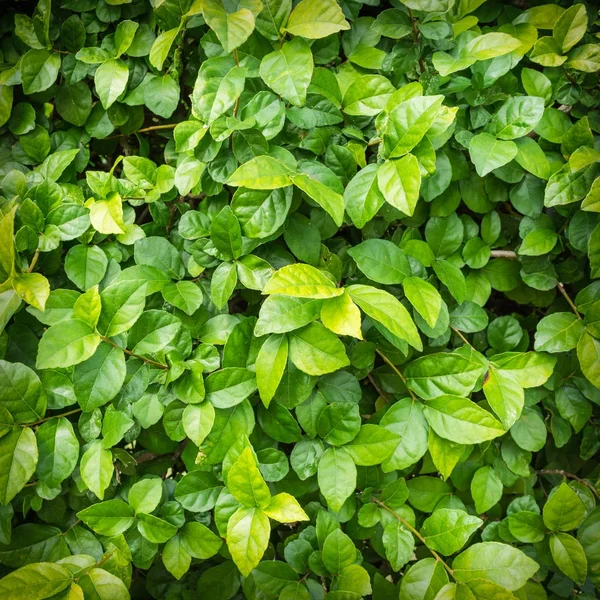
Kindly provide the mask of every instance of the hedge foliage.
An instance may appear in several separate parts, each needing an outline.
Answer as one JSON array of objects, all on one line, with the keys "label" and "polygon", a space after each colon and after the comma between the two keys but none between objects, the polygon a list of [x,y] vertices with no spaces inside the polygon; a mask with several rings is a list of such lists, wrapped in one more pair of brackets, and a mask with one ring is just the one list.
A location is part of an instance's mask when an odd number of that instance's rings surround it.
[{"label": "hedge foliage", "polygon": [[3,9],[0,30],[0,599],[4,600],[240,599],[267,600],[535,600],[596,597],[600,578],[600,248],[600,24],[595,4],[444,0],[232,0],[42,0],[28,14]]}]

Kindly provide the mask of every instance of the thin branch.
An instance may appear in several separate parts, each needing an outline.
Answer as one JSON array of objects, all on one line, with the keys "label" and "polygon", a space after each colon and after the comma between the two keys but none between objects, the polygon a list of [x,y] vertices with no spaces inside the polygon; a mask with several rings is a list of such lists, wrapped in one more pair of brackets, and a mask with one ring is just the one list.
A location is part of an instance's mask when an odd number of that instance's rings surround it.
[{"label": "thin branch", "polygon": [[412,390],[408,387],[407,380],[398,368],[390,361],[388,357],[383,354],[379,349],[376,349],[376,352],[384,361],[399,377],[406,387],[409,393],[413,400],[417,401],[418,400]]},{"label": "thin branch", "polygon": [[475,349],[472,345],[463,334],[459,330],[452,326],[449,327],[461,338],[461,339],[466,345],[473,349]]},{"label": "thin branch", "polygon": [[371,373],[370,372],[367,376],[368,379],[379,395],[385,402],[389,404],[389,399],[383,390],[379,387]]},{"label": "thin branch", "polygon": [[419,539],[428,549],[437,561],[441,563],[452,578],[453,576],[453,571],[447,563],[443,560],[439,554],[432,549],[428,547],[425,538],[405,519],[381,501],[373,497],[373,501],[382,508],[392,515]]},{"label": "thin branch", "polygon": [[32,273],[35,267],[39,257],[40,253],[40,249],[38,247],[35,252],[33,256],[30,264],[27,270],[26,269],[26,273]]},{"label": "thin branch", "polygon": [[138,131],[134,133],[143,133],[156,130],[160,130],[173,129],[176,127],[178,123],[173,123],[171,124],[167,124],[151,126],[137,130]]},{"label": "thin branch", "polygon": [[[419,32],[416,25],[416,22],[413,15],[412,11],[409,7],[408,10],[409,16],[411,20],[412,33],[415,45],[419,45]],[[419,49],[419,65],[421,74],[425,72],[426,69],[423,60],[421,56],[420,49]]]},{"label": "thin branch", "polygon": [[510,250],[492,250],[491,253],[491,257],[494,258],[505,258],[513,260],[518,260],[518,256],[514,251]]},{"label": "thin branch", "polygon": [[167,364],[161,363],[145,357],[134,353],[126,348],[123,348],[108,338],[101,335],[100,338],[105,342],[109,344],[115,348],[119,348],[126,354],[142,361],[153,366],[163,369],[168,369],[169,367]]},{"label": "thin branch", "polygon": [[23,427],[31,427],[36,426],[52,419],[55,418],[67,417],[67,416],[81,412],[82,408],[78,408],[61,414],[48,416],[37,421],[33,423],[20,424]]},{"label": "thin branch", "polygon": [[579,312],[578,311],[576,306],[566,291],[563,284],[560,281],[557,285],[557,287],[560,292],[566,300],[579,320],[583,320]]},{"label": "thin branch", "polygon": [[566,478],[574,479],[587,487],[600,499],[600,493],[595,487],[595,486],[586,480],[574,474],[558,469],[545,469],[534,471],[539,475],[560,475]]}]

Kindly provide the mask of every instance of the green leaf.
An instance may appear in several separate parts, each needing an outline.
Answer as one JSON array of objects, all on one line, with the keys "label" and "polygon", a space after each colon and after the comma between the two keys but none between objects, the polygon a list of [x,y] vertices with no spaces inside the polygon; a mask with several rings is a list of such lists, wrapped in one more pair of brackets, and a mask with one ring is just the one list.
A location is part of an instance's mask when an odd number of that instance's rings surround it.
[{"label": "green leaf", "polygon": [[402,282],[405,294],[410,303],[430,327],[435,327],[443,306],[443,301],[438,291],[429,283],[419,277],[408,276]]},{"label": "green leaf", "polygon": [[34,474],[38,459],[38,449],[35,435],[32,429],[26,427],[21,429],[15,429],[0,439],[0,504],[6,506],[25,485]]},{"label": "green leaf", "polygon": [[212,557],[218,552],[222,545],[222,540],[206,526],[198,522],[191,521],[185,524],[180,530],[179,535],[183,547],[188,554],[192,557],[205,560]]},{"label": "green leaf", "polygon": [[105,449],[100,441],[95,440],[82,455],[80,465],[81,477],[86,486],[102,501],[104,497],[104,493],[111,481],[114,470],[112,454],[110,451]]},{"label": "green leaf", "polygon": [[425,417],[436,433],[444,438],[460,444],[473,444],[496,438],[506,433],[501,423],[494,418],[490,413],[481,408],[473,402],[464,398],[448,395],[444,395],[427,401],[424,410]]},{"label": "green leaf", "polygon": [[388,292],[369,286],[356,284],[350,286],[346,289],[354,302],[370,317],[380,323],[393,334],[406,341],[417,350],[422,350],[422,343],[416,327],[408,312],[400,302]]},{"label": "green leaf", "polygon": [[41,600],[55,595],[68,587],[73,580],[73,573],[65,566],[48,562],[37,562],[32,564],[25,565],[0,579],[0,592],[5,600],[19,600],[24,597],[34,600]]},{"label": "green leaf", "polygon": [[377,165],[371,164],[360,170],[352,179],[349,183],[344,192],[344,200],[347,212],[356,228],[362,229],[375,216],[379,209],[383,206],[385,199],[378,185],[377,177],[378,171]]},{"label": "green leaf", "polygon": [[150,64],[158,70],[162,70],[164,62],[168,55],[173,43],[181,28],[177,27],[163,32],[155,39],[149,53],[149,58]]},{"label": "green leaf", "polygon": [[234,105],[244,88],[246,73],[246,69],[237,65],[232,57],[216,57],[204,61],[197,76],[192,96],[192,111],[194,116],[209,125],[226,112]]},{"label": "green leaf", "polygon": [[317,39],[324,38],[337,32],[343,30],[347,30],[351,28],[346,20],[338,3],[334,0],[326,0],[322,1],[312,0],[302,0],[295,7],[288,19],[287,24],[284,30],[292,35],[312,39]]},{"label": "green leaf", "polygon": [[61,62],[60,55],[44,49],[32,49],[23,55],[21,62],[21,75],[24,94],[32,94],[46,90],[52,86],[56,80],[61,66]]},{"label": "green leaf", "polygon": [[404,398],[395,403],[384,415],[380,422],[382,426],[401,437],[392,455],[382,463],[383,472],[390,472],[396,469],[404,469],[416,463],[427,452],[428,444],[428,424],[425,418],[422,406],[419,402],[413,401],[409,398]]},{"label": "green leaf", "polygon": [[257,465],[252,448],[247,447],[241,454],[237,460],[229,470],[227,477],[227,484],[230,492],[238,502],[244,506],[265,509],[271,503],[271,495]]},{"label": "green leaf", "polygon": [[[303,106],[306,100],[306,95],[313,71],[313,57],[308,43],[300,38],[295,38],[282,44],[280,49],[264,56],[260,64],[260,75],[264,82],[277,94],[295,106]],[[304,0],[304,2],[311,2],[314,0]]]},{"label": "green leaf", "polygon": [[390,158],[400,157],[411,151],[421,140],[432,125],[444,100],[444,96],[418,96],[402,102],[390,112],[388,122],[383,139],[385,150]]},{"label": "green leaf", "polygon": [[328,535],[323,544],[322,557],[323,563],[330,573],[335,574],[339,574],[342,570],[355,562],[356,558],[356,548],[350,537],[339,529],[336,529]]},{"label": "green leaf", "polygon": [[363,242],[355,246],[348,250],[348,254],[355,260],[360,270],[370,279],[376,282],[390,285],[400,283],[411,274],[409,261],[401,250],[394,244],[386,240],[372,239]]},{"label": "green leaf", "polygon": [[476,511],[481,514],[486,512],[491,508],[497,504],[502,497],[503,491],[503,485],[491,466],[482,467],[476,471],[471,482],[471,494],[475,502]]},{"label": "green leaf", "polygon": [[539,565],[520,550],[509,545],[496,542],[475,543],[453,560],[452,567],[455,579],[459,582],[469,582],[475,579],[484,579],[489,580],[511,591],[519,589],[524,586],[528,579],[537,572]]},{"label": "green leaf", "polygon": [[143,479],[135,483],[130,489],[128,495],[128,503],[135,512],[151,513],[155,510],[160,502],[163,493],[162,482],[159,478]]},{"label": "green leaf", "polygon": [[271,498],[269,505],[264,509],[265,514],[269,517],[283,523],[290,523],[298,521],[310,520],[295,498],[289,494],[285,493],[279,493]]},{"label": "green leaf", "polygon": [[567,351],[576,347],[583,333],[584,329],[583,323],[573,313],[557,312],[543,318],[539,321],[535,335],[535,342],[534,347],[536,351],[542,351],[554,353]]},{"label": "green leaf", "polygon": [[274,157],[264,155],[258,156],[243,164],[232,174],[227,183],[230,185],[238,187],[245,187],[256,190],[268,190],[280,188],[291,185],[292,181],[290,176],[291,172],[289,166]]},{"label": "green leaf", "polygon": [[418,199],[421,183],[421,174],[417,158],[410,153],[397,160],[386,160],[379,168],[377,172],[377,183],[382,195],[389,204],[409,216],[414,214]]},{"label": "green leaf", "polygon": [[270,525],[269,520],[262,510],[255,508],[239,507],[228,520],[227,531],[227,546],[236,565],[243,576],[248,576],[260,561],[268,545],[270,532]]},{"label": "green leaf", "polygon": [[36,365],[38,369],[61,368],[77,364],[86,360],[93,355],[101,340],[99,335],[86,323],[80,320],[72,319],[50,327],[43,335],[39,345]]},{"label": "green leaf", "polygon": [[37,443],[39,452],[39,457],[36,471],[38,478],[51,488],[56,488],[71,475],[78,463],[80,446],[71,424],[66,418],[53,418],[41,425],[36,432]]},{"label": "green leaf", "polygon": [[121,95],[126,89],[129,71],[126,63],[119,59],[111,59],[101,64],[97,69],[94,77],[95,89],[104,109],[107,110]]},{"label": "green leaf", "polygon": [[543,98],[532,96],[521,96],[508,99],[494,116],[487,128],[488,132],[502,140],[510,140],[524,136],[531,132],[540,120],[544,112],[544,102]]},{"label": "green leaf", "polygon": [[523,389],[514,375],[509,371],[506,372],[502,370],[491,367],[487,373],[483,386],[484,393],[492,409],[500,419],[506,428],[510,428],[520,416],[524,405],[524,393]]},{"label": "green leaf", "polygon": [[120,499],[114,499],[94,504],[83,510],[77,513],[77,517],[80,519],[94,531],[100,535],[115,536],[125,532],[134,524],[134,509]]},{"label": "green leaf", "polygon": [[351,456],[341,448],[328,448],[323,454],[319,463],[318,470],[318,477],[319,487],[329,506],[335,512],[339,512],[347,498],[353,493],[356,486],[356,481],[357,473],[355,464]]},{"label": "green leaf", "polygon": [[428,547],[441,553],[447,556],[455,553],[461,549],[467,542],[470,537],[484,522],[477,517],[472,516],[461,510],[442,508],[436,510],[432,515],[425,520],[420,531],[423,536]]},{"label": "green leaf", "polygon": [[276,392],[287,364],[288,354],[288,340],[287,336],[272,334],[261,347],[256,359],[255,367],[256,369],[256,378],[259,394],[264,405],[268,408],[270,403]]},{"label": "green leaf", "polygon": [[203,0],[202,5],[202,13],[207,24],[216,34],[223,47],[224,51],[228,54],[243,44],[251,34],[254,28],[255,22],[254,14],[249,9],[244,7],[233,13],[227,12],[223,6],[215,0]]},{"label": "green leaf", "polygon": [[373,466],[381,463],[393,454],[401,438],[393,432],[378,425],[367,424],[362,425],[357,435],[349,443],[344,446],[345,451],[351,456],[357,466]]},{"label": "green leaf", "polygon": [[343,196],[317,180],[310,177],[303,173],[291,173],[290,178],[294,185],[298,187],[325,210],[332,218],[338,227],[342,225],[344,216],[344,201]]},{"label": "green leaf", "polygon": [[544,523],[551,531],[568,531],[577,528],[584,519],[586,512],[584,504],[576,492],[565,483],[553,489],[543,509],[543,515]]},{"label": "green leaf", "polygon": [[585,583],[587,576],[588,564],[584,550],[580,543],[573,537],[565,533],[555,533],[550,536],[549,543],[551,553],[554,561],[561,571],[568,577],[580,585]]},{"label": "green leaf", "polygon": [[518,149],[514,142],[508,141],[502,141],[487,133],[482,133],[472,137],[469,147],[469,153],[479,176],[483,177],[492,171],[503,166],[516,157]]},{"label": "green leaf", "polygon": [[197,285],[190,281],[179,281],[177,282],[168,282],[161,290],[163,297],[166,302],[183,311],[190,316],[194,314],[199,309],[202,304],[203,298],[203,294],[201,289]]},{"label": "green leaf", "polygon": [[263,290],[263,294],[278,294],[300,298],[309,298],[320,299],[336,297],[343,294],[345,290],[335,287],[335,283],[319,270],[309,265],[301,264],[293,264],[284,267],[275,272],[268,282]]},{"label": "green leaf", "polygon": [[409,364],[404,370],[408,385],[419,397],[426,399],[432,399],[445,394],[452,394],[466,396],[473,390],[484,369],[484,364],[475,357],[470,357],[464,352],[454,352],[450,353],[435,353],[421,357]]},{"label": "green leaf", "polygon": [[567,53],[584,35],[586,31],[588,23],[587,11],[583,4],[578,4],[566,9],[553,26],[553,37],[561,48],[562,53]]},{"label": "green leaf", "polygon": [[137,521],[137,527],[142,536],[149,541],[156,544],[165,543],[175,535],[178,527],[166,521],[155,516],[143,513],[139,513],[136,515]]},{"label": "green leaf", "polygon": [[252,394],[257,388],[256,378],[254,373],[245,368],[229,367],[218,371],[217,371],[208,376],[205,381],[207,398],[216,408],[228,408],[237,405]]},{"label": "green leaf", "polygon": [[44,416],[47,405],[47,398],[39,378],[35,372],[24,364],[8,362],[0,359],[0,393],[3,408],[7,409],[16,423],[29,423],[39,420]]},{"label": "green leaf", "polygon": [[302,371],[310,375],[322,375],[333,372],[350,364],[342,343],[334,334],[318,323],[312,323],[289,334],[289,356],[294,365]]}]

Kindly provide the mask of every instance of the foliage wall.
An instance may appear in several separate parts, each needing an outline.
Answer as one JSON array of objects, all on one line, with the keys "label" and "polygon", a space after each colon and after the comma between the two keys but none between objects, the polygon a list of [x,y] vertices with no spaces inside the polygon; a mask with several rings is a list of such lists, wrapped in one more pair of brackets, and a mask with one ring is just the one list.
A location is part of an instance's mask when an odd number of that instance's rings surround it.
[{"label": "foliage wall", "polygon": [[8,600],[242,599],[267,600],[522,600],[596,597],[600,578],[600,231],[600,25],[596,3],[486,0],[165,0],[40,0],[36,6],[3,4],[0,24],[0,599]]}]

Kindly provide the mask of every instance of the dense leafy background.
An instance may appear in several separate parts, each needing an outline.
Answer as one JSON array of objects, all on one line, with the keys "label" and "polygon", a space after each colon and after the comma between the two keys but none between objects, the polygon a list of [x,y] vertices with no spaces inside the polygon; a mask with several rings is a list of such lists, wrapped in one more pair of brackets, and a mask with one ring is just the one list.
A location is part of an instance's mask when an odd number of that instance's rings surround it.
[{"label": "dense leafy background", "polygon": [[290,600],[534,600],[596,597],[600,581],[599,430],[600,402],[600,53],[597,5],[461,0],[300,0],[70,0],[42,0],[28,12],[1,11],[0,37],[0,599],[123,600],[128,598]]}]

